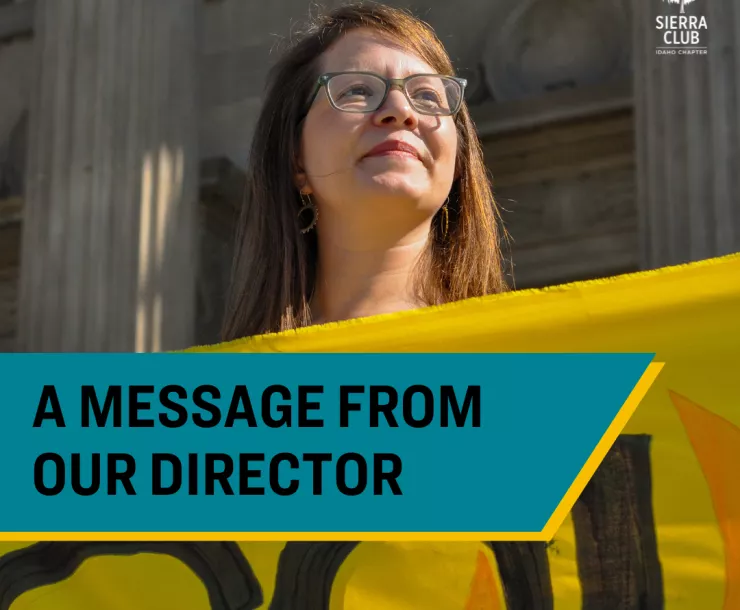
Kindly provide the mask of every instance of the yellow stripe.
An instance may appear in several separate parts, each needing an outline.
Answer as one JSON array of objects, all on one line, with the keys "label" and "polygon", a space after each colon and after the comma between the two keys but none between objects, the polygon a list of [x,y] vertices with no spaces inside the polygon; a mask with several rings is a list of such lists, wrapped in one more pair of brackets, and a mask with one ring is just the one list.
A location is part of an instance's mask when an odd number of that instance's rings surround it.
[{"label": "yellow stripe", "polygon": [[530,541],[546,541],[543,532],[505,533],[489,532],[316,532],[35,532],[31,533],[21,532],[0,533],[0,539],[9,542],[33,542],[41,540],[46,542],[69,541],[175,541],[183,542],[208,541],[264,542],[319,541],[326,542],[336,541],[421,542],[431,542]]}]

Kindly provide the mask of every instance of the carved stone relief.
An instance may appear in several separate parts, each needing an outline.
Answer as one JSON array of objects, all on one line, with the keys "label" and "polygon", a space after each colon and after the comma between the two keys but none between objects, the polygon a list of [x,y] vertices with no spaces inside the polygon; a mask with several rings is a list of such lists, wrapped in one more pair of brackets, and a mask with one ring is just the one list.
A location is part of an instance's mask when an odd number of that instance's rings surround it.
[{"label": "carved stone relief", "polygon": [[624,0],[558,0],[514,0],[501,3],[489,26],[483,53],[483,62],[487,84],[496,100],[503,101],[529,97],[564,88],[577,88],[629,77],[631,36],[630,22],[627,4]]}]

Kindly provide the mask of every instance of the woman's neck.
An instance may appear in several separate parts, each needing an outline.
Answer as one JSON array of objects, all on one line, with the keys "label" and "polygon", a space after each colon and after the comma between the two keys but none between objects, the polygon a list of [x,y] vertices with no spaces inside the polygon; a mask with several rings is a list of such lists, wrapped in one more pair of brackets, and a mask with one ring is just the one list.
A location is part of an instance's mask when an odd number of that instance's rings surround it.
[{"label": "woman's neck", "polygon": [[424,228],[390,245],[374,248],[366,243],[361,248],[322,239],[317,275],[316,289],[311,305],[314,323],[318,324],[413,309],[421,306],[414,289],[414,271],[420,256],[427,246],[428,228]]}]

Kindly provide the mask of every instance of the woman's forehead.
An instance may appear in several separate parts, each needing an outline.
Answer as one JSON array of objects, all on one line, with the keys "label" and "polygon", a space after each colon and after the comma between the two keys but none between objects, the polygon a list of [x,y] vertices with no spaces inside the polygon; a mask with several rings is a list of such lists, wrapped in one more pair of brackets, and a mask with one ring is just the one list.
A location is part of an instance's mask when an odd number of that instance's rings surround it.
[{"label": "woman's forehead", "polygon": [[344,34],[332,47],[325,52],[322,63],[323,71],[328,72],[355,71],[368,71],[392,78],[401,78],[412,74],[437,72],[429,64],[398,42],[387,36],[369,29],[357,29]]}]

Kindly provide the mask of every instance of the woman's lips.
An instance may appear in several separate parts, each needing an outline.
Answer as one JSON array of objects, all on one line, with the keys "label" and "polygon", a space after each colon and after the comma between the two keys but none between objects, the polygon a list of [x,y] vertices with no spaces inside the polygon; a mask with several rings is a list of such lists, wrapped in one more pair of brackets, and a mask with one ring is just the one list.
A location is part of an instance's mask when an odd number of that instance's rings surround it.
[{"label": "woman's lips", "polygon": [[415,147],[409,144],[400,141],[393,140],[382,143],[376,146],[367,153],[363,158],[383,156],[396,156],[411,157],[421,161],[421,156]]}]

